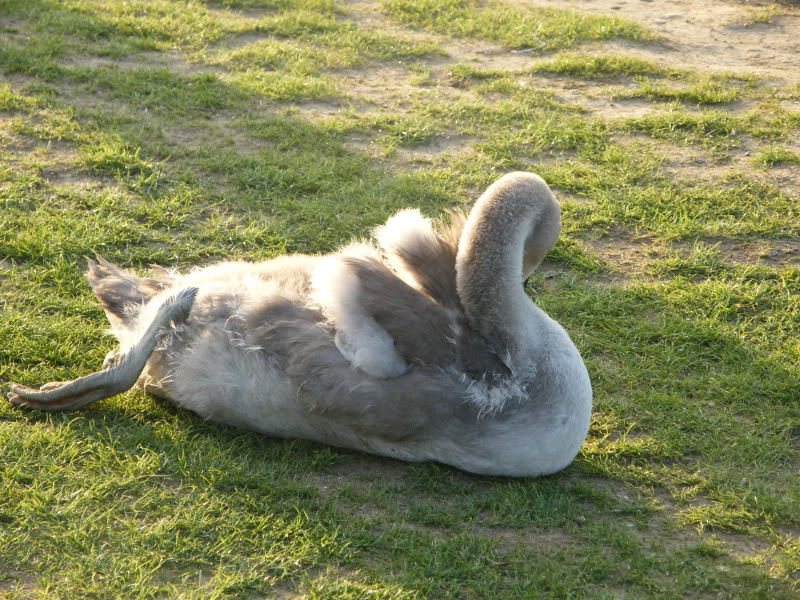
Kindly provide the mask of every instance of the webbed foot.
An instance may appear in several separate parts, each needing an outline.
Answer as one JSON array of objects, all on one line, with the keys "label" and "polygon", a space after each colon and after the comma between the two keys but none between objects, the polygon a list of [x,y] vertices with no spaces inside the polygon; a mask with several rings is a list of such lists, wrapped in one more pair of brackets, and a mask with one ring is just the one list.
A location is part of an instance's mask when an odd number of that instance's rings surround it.
[{"label": "webbed foot", "polygon": [[157,343],[168,329],[170,323],[179,323],[185,321],[188,316],[198,290],[194,288],[186,288],[167,298],[159,308],[153,320],[137,343],[131,347],[124,353],[109,353],[103,364],[103,370],[68,382],[53,382],[45,384],[38,389],[18,384],[11,384],[11,392],[6,396],[12,405],[33,409],[52,411],[67,411],[79,409],[98,400],[110,397],[128,390],[136,383]]}]

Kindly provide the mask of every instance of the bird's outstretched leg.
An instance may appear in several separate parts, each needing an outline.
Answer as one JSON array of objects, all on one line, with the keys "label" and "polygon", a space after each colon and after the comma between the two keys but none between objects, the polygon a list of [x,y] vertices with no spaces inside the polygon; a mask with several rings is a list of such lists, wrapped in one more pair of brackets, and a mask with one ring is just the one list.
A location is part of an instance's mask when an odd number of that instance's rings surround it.
[{"label": "bird's outstretched leg", "polygon": [[106,357],[103,370],[68,382],[53,382],[43,385],[39,390],[13,383],[7,398],[14,405],[32,409],[55,411],[66,411],[79,409],[98,400],[110,397],[128,390],[135,384],[159,341],[168,330],[171,323],[179,323],[185,321],[188,316],[198,290],[191,287],[183,289],[166,299],[159,308],[150,324],[139,340],[123,354],[112,354]]}]

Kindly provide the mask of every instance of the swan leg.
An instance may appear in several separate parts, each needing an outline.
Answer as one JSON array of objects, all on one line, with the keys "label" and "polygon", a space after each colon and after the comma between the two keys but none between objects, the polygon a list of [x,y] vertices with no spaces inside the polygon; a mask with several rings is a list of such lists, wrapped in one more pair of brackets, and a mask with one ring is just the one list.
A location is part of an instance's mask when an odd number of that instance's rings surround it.
[{"label": "swan leg", "polygon": [[124,353],[109,353],[103,364],[103,370],[68,382],[53,382],[45,384],[38,389],[12,383],[11,392],[7,397],[11,404],[31,409],[54,411],[67,411],[79,409],[98,400],[110,397],[128,390],[135,384],[156,346],[168,329],[171,323],[181,323],[187,319],[198,288],[185,288],[165,300],[158,310],[155,316],[139,340]]}]

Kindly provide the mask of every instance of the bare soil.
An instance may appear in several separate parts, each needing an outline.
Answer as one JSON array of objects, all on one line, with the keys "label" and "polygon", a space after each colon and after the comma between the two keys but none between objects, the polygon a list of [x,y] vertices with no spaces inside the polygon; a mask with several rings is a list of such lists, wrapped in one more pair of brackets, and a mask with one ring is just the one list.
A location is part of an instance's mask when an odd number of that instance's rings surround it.
[{"label": "bare soil", "polygon": [[[800,39],[797,34],[800,29],[800,3],[786,2],[779,5],[782,14],[773,18],[771,23],[747,23],[751,9],[775,4],[767,1],[740,2],[728,0],[536,0],[514,0],[519,5],[549,5],[563,7],[567,6],[584,11],[616,15],[634,20],[650,28],[663,37],[661,46],[641,45],[629,42],[614,42],[627,54],[681,68],[692,68],[704,71],[730,71],[748,73],[774,80],[779,85],[800,81]],[[602,45],[604,53],[608,51],[609,42]]]}]

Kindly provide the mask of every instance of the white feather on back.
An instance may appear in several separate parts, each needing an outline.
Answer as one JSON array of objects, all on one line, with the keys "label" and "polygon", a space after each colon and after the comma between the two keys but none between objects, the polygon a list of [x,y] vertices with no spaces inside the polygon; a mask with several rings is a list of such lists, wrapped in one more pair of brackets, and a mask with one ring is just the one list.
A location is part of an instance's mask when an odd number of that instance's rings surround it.
[{"label": "white feather on back", "polygon": [[435,247],[438,243],[438,238],[433,229],[431,220],[425,217],[416,209],[404,209],[391,216],[385,224],[374,229],[373,237],[386,254],[386,259],[394,271],[407,283],[418,290],[420,287],[413,271],[409,270],[399,255],[399,250],[420,247]]},{"label": "white feather on back", "polygon": [[356,244],[344,248],[340,254],[323,259],[311,274],[311,300],[319,306],[320,310],[336,331],[335,344],[344,357],[355,367],[374,377],[389,378],[403,375],[409,367],[395,348],[394,340],[366,311],[360,300],[361,285],[357,276],[343,259],[349,257],[363,258],[376,255],[374,249],[366,245]]}]

